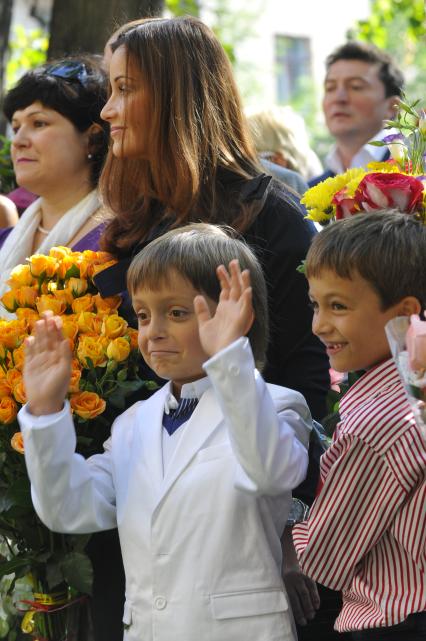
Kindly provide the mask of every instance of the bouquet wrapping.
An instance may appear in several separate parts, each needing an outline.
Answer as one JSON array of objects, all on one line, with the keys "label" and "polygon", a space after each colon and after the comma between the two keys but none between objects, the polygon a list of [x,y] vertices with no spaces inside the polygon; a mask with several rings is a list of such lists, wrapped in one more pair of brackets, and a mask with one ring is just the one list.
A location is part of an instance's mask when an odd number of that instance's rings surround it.
[{"label": "bouquet wrapping", "polygon": [[418,316],[414,315],[410,317],[398,317],[389,321],[385,328],[392,354],[416,421],[426,440],[426,321],[421,321]]}]

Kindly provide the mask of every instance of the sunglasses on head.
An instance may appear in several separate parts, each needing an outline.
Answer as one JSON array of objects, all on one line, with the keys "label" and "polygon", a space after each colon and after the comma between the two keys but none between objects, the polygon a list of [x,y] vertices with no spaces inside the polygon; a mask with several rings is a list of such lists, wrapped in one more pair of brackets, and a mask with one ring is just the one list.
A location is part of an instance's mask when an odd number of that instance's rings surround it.
[{"label": "sunglasses on head", "polygon": [[88,75],[87,69],[84,63],[71,61],[69,62],[57,63],[46,67],[44,73],[47,75],[57,77],[70,82],[78,82],[84,86],[89,74]]}]

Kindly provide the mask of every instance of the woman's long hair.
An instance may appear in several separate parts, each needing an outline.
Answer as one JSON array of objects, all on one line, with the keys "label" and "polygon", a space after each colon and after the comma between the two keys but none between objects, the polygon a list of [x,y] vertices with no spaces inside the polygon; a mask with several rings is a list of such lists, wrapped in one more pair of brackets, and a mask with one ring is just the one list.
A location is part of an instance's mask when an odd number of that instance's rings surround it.
[{"label": "woman's long hair", "polygon": [[250,208],[241,204],[238,197],[242,182],[261,172],[248,129],[230,63],[222,47],[210,29],[196,18],[148,19],[121,31],[111,48],[125,47],[128,60],[141,71],[149,103],[147,141],[150,159],[116,159],[110,149],[101,179],[101,189],[105,203],[116,214],[104,235],[103,246],[118,255],[128,254],[134,246],[143,241],[158,223],[170,216],[173,227],[195,220],[229,224],[241,231],[248,227],[252,218]]}]

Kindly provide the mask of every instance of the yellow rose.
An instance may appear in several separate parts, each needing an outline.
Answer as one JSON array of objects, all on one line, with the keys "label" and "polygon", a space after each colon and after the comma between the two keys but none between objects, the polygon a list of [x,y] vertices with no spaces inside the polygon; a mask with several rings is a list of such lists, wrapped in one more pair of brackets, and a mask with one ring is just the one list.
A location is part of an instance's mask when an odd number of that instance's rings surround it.
[{"label": "yellow rose", "polygon": [[98,327],[97,321],[97,317],[95,313],[83,311],[77,315],[77,323],[79,331],[84,334],[93,334],[97,333],[95,327]]},{"label": "yellow rose", "polygon": [[0,399],[8,396],[12,396],[12,389],[10,385],[7,381],[7,379],[1,378],[0,381]]},{"label": "yellow rose", "polygon": [[76,414],[84,419],[92,419],[104,412],[107,403],[95,393],[84,391],[71,395],[70,400],[70,404],[72,409]]},{"label": "yellow rose", "polygon": [[34,284],[34,279],[31,273],[29,265],[18,265],[11,271],[9,280],[6,282],[13,288],[18,288],[24,286],[30,286]]},{"label": "yellow rose", "polygon": [[34,277],[52,278],[56,273],[58,266],[58,261],[53,257],[40,254],[34,254],[28,259],[31,273]]},{"label": "yellow rose", "polygon": [[24,384],[23,379],[21,379],[15,386],[13,389],[13,395],[16,401],[23,405],[27,402],[27,401]]},{"label": "yellow rose", "polygon": [[45,311],[50,310],[56,315],[60,315],[64,313],[67,307],[66,303],[62,300],[58,300],[55,296],[47,294],[42,294],[37,301],[37,310],[40,315]]},{"label": "yellow rose", "polygon": [[21,432],[17,432],[12,436],[11,441],[11,447],[16,451],[21,454],[24,454],[24,444],[23,437]]},{"label": "yellow rose", "polygon": [[71,372],[71,376],[69,388],[69,392],[71,393],[75,393],[79,391],[79,384],[81,377],[81,370],[79,369],[72,369]]},{"label": "yellow rose", "polygon": [[33,287],[29,286],[23,286],[16,290],[16,298],[19,307],[25,307],[33,309],[37,308],[36,307],[36,301],[38,294],[37,290]]},{"label": "yellow rose", "polygon": [[6,348],[11,350],[15,349],[20,346],[27,335],[26,329],[25,322],[16,320],[14,320],[5,324],[0,327],[0,343]]},{"label": "yellow rose", "polygon": [[17,298],[17,290],[11,290],[6,292],[1,298],[1,302],[8,312],[14,313],[19,304]]},{"label": "yellow rose", "polygon": [[107,354],[108,358],[117,362],[120,362],[124,360],[129,356],[130,352],[130,343],[126,338],[122,337],[118,337],[110,342],[107,348]]},{"label": "yellow rose", "polygon": [[17,404],[13,398],[9,397],[4,397],[0,399],[0,423],[4,424],[8,424],[13,422],[16,418],[18,410]]},{"label": "yellow rose", "polygon": [[49,254],[49,256],[55,258],[59,261],[62,261],[64,258],[72,253],[72,250],[68,247],[62,246],[58,246],[50,249]]},{"label": "yellow rose", "polygon": [[54,296],[56,300],[60,301],[65,304],[66,308],[71,307],[73,300],[72,292],[67,289],[63,289],[65,290],[55,288],[54,290],[53,288],[52,295]]},{"label": "yellow rose", "polygon": [[120,295],[103,298],[98,293],[93,297],[95,305],[98,314],[103,315],[110,314],[113,312],[117,311],[121,303],[122,299]]},{"label": "yellow rose", "polygon": [[[40,318],[39,314],[33,309],[27,308],[17,308],[15,312],[18,319],[19,320],[25,323],[26,326],[29,331],[33,330],[35,324]],[[0,332],[1,335],[1,329]]]},{"label": "yellow rose", "polygon": [[126,335],[129,337],[131,350],[134,350],[139,348],[138,343],[138,331],[135,329],[131,328],[127,328]]},{"label": "yellow rose", "polygon": [[88,368],[86,358],[90,358],[95,367],[102,367],[107,364],[106,347],[103,341],[100,340],[98,336],[93,336],[84,335],[80,336],[77,348],[77,356],[80,362],[84,367]]},{"label": "yellow rose", "polygon": [[102,334],[111,339],[119,337],[125,335],[128,324],[125,320],[116,314],[113,314],[108,316],[104,317],[102,325]]},{"label": "yellow rose", "polygon": [[78,314],[83,311],[87,312],[88,311],[92,311],[94,306],[93,298],[89,293],[87,295],[74,299],[72,303],[72,309],[74,313]]},{"label": "yellow rose", "polygon": [[66,289],[71,291],[73,297],[79,297],[83,296],[86,292],[88,288],[88,284],[87,280],[83,278],[70,277],[66,284]]}]

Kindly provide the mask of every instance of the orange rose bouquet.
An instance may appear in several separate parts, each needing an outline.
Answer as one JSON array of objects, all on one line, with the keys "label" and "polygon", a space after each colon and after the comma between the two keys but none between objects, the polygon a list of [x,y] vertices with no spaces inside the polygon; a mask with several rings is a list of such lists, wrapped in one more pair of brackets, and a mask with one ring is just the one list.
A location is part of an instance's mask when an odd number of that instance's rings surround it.
[{"label": "orange rose bouquet", "polygon": [[[21,621],[23,631],[57,641],[64,637],[59,625],[61,618],[48,618],[41,612],[62,610],[72,594],[90,594],[92,578],[91,564],[84,551],[89,536],[65,536],[52,533],[41,523],[33,509],[23,453],[23,443],[16,419],[20,407],[26,402],[22,374],[25,338],[32,333],[36,322],[44,310],[51,310],[62,317],[64,334],[68,339],[73,353],[72,372],[69,394],[77,435],[78,451],[85,457],[102,450],[102,444],[109,437],[111,424],[116,415],[125,408],[129,396],[144,387],[154,387],[154,383],[139,379],[138,372],[140,363],[135,330],[119,315],[120,297],[101,298],[94,284],[93,276],[111,263],[111,256],[103,252],[86,251],[74,252],[65,247],[55,247],[47,255],[33,255],[12,271],[9,282],[10,288],[1,299],[3,306],[17,317],[13,320],[0,319],[0,535],[3,540],[3,556],[0,560],[0,577],[14,573],[15,580],[30,574],[35,596],[17,607],[28,610]],[[13,591],[14,580],[8,587]]]},{"label": "orange rose bouquet", "polygon": [[399,106],[399,110],[395,120],[386,122],[387,127],[399,133],[391,133],[382,141],[374,141],[369,144],[377,146],[388,146],[391,156],[390,161],[369,163],[367,170],[356,168],[350,169],[344,173],[327,179],[307,191],[301,201],[306,206],[308,213],[307,218],[322,224],[333,219],[337,220],[364,212],[369,212],[386,208],[392,208],[417,217],[426,223],[426,115],[424,110],[416,111],[416,103],[411,105],[402,101]]}]

